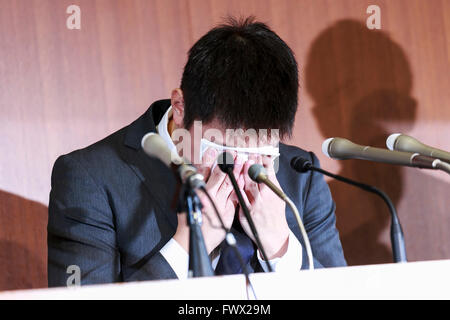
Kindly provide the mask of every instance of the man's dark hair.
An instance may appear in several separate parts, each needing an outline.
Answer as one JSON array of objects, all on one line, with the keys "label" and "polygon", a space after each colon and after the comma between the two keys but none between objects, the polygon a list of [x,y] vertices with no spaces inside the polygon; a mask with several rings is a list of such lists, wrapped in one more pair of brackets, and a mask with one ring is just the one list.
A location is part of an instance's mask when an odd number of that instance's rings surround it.
[{"label": "man's dark hair", "polygon": [[227,23],[219,26],[211,30],[194,44],[190,51],[181,82],[185,105],[184,126],[189,129],[195,120],[200,120],[207,123],[215,118],[226,128],[261,129],[279,129],[280,138],[291,135],[297,107],[298,91],[298,70],[296,61],[293,53],[286,43],[263,23],[255,22],[253,17],[237,20],[229,17]]}]

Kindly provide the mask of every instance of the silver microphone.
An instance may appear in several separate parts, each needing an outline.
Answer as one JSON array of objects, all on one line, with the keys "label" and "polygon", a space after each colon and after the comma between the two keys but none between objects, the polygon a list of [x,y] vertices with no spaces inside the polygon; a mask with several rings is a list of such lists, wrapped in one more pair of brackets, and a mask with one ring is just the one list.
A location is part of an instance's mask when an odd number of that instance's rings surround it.
[{"label": "silver microphone", "polygon": [[254,181],[258,183],[263,183],[269,187],[275,194],[283,200],[287,198],[286,194],[273,183],[270,180],[267,175],[267,173],[265,169],[262,165],[258,164],[254,164],[249,168],[248,173],[249,177]]},{"label": "silver microphone", "polygon": [[188,183],[193,189],[199,188],[206,185],[205,184],[203,175],[199,174],[194,166],[190,164],[184,159],[179,156],[177,152],[168,148],[166,143],[162,137],[158,134],[153,132],[149,132],[141,139],[141,145],[145,153],[150,156],[155,157],[163,162],[168,167],[174,170],[183,183]]},{"label": "silver microphone", "polygon": [[254,181],[258,183],[263,183],[269,187],[276,195],[286,202],[293,212],[296,219],[302,235],[305,245],[307,253],[309,267],[310,271],[314,269],[312,250],[310,244],[306,231],[297,208],[291,199],[279,188],[268,178],[267,172],[263,166],[259,164],[254,164],[249,168],[248,173],[249,177]]},{"label": "silver microphone", "polygon": [[406,152],[420,153],[421,155],[428,156],[442,160],[450,163],[450,153],[443,150],[432,147],[425,144],[410,136],[399,133],[394,133],[389,136],[386,141],[386,144],[389,150],[403,151]]},{"label": "silver microphone", "polygon": [[337,137],[335,138],[330,138],[325,140],[322,145],[322,150],[325,155],[331,158],[340,160],[353,159],[359,159],[392,164],[415,167],[433,169],[438,169],[436,166],[440,160],[435,158],[420,155],[419,153],[414,153],[398,151],[393,151],[385,149],[367,146],[358,145],[346,139]]}]

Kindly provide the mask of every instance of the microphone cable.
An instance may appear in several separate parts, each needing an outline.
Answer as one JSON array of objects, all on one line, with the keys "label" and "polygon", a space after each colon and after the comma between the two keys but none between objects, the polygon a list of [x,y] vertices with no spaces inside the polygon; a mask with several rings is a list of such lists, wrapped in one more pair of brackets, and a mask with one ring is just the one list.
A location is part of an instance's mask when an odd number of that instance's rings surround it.
[{"label": "microphone cable", "polygon": [[[263,183],[280,198],[290,207],[295,217],[303,238],[308,258],[309,270],[314,270],[313,256],[309,238],[298,210],[296,206],[292,200],[281,190],[274,185],[268,178],[265,169],[262,165],[258,164],[254,164],[249,168],[248,173],[251,179],[257,183]],[[263,176],[265,178],[259,178]]]},{"label": "microphone cable", "polygon": [[305,246],[307,254],[309,267],[309,270],[314,270],[313,256],[309,238],[308,236],[302,220],[299,213],[298,209],[290,198],[286,196],[283,200],[287,203],[293,212],[296,219],[302,235],[302,237],[305,243]]},{"label": "microphone cable", "polygon": [[255,226],[245,202],[241,193],[235,177],[233,173],[234,163],[234,159],[232,155],[227,152],[223,152],[219,157],[218,165],[221,170],[229,177],[232,183],[235,192],[238,198],[239,203],[249,224],[249,226],[255,239],[256,244],[262,255],[267,267],[269,272],[274,272],[271,266],[268,258],[262,245],[258,234]]},{"label": "microphone cable", "polygon": [[405,245],[403,231],[395,207],[390,199],[385,192],[373,186],[361,183],[329,172],[320,168],[313,166],[310,161],[300,156],[292,158],[290,163],[292,168],[299,173],[304,173],[308,171],[315,171],[327,176],[331,177],[337,180],[357,187],[369,192],[376,194],[382,198],[387,205],[391,214],[391,243],[393,254],[393,259],[395,263],[407,262]]},{"label": "microphone cable", "polygon": [[[236,239],[230,231],[225,225],[215,203],[207,190],[204,185],[198,188],[205,194],[212,206],[220,222],[222,229],[226,232],[225,240],[228,245],[232,247],[241,265],[246,280],[246,284],[250,287],[256,300],[258,300],[254,288],[250,279],[248,270],[246,265],[236,245],[237,244]],[[247,296],[248,298],[248,293]]]}]

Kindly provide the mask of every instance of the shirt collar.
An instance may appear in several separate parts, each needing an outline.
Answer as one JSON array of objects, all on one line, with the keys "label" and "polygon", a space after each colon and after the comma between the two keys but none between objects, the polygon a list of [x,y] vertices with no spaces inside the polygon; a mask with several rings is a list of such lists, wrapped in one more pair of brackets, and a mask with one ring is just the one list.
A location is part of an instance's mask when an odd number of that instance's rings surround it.
[{"label": "shirt collar", "polygon": [[[205,139],[201,139],[200,154],[200,160],[208,147],[212,147],[219,151],[236,151],[243,154],[240,154],[245,162],[248,158],[248,153],[253,153],[272,156],[276,158],[280,155],[278,147],[269,146],[252,148],[247,148],[229,147],[218,145]],[[163,139],[166,143],[168,147],[171,151],[175,151],[178,155],[177,149],[168,131],[168,125],[173,113],[171,105],[165,113],[160,121],[157,126],[157,132]]]},{"label": "shirt collar", "polygon": [[157,131],[158,133],[163,139],[166,143],[170,150],[177,151],[176,147],[169,133],[168,128],[169,120],[171,119],[172,115],[172,106],[170,106],[165,113],[160,121],[157,126]]}]

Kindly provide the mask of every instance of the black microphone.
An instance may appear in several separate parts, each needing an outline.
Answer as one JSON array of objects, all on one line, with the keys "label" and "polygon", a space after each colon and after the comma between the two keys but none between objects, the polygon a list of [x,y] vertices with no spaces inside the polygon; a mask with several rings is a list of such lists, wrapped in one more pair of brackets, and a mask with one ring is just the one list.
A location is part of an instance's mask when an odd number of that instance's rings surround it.
[{"label": "black microphone", "polygon": [[311,161],[300,156],[292,158],[290,164],[293,169],[300,173],[304,173],[308,171],[315,171],[341,181],[378,195],[386,202],[391,214],[391,245],[393,253],[393,259],[395,263],[403,262],[407,262],[406,251],[404,237],[400,222],[395,207],[390,199],[385,192],[373,186],[361,183],[329,172],[320,168],[314,166]]},{"label": "black microphone", "polygon": [[246,205],[240,190],[233,172],[234,166],[234,159],[232,155],[227,152],[223,152],[218,159],[218,165],[222,172],[226,173],[230,179],[232,183],[233,188],[238,198],[239,203],[249,224],[252,233],[255,239],[256,244],[260,251],[266,263],[269,272],[272,272],[273,270],[270,264],[264,249],[261,243],[255,226],[253,220],[250,215],[248,208]]}]

